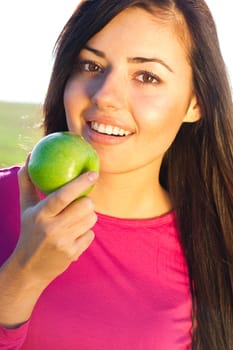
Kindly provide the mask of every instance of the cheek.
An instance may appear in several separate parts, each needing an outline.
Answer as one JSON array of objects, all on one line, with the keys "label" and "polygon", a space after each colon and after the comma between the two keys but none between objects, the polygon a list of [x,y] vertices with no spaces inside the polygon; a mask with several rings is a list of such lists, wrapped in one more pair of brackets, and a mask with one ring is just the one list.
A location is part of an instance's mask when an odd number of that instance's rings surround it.
[{"label": "cheek", "polygon": [[82,102],[83,101],[82,94],[78,85],[75,81],[71,80],[69,81],[68,81],[65,88],[64,93],[63,99],[66,116],[67,124],[70,131],[76,132],[80,132],[81,124]]},{"label": "cheek", "polygon": [[147,135],[148,141],[150,140],[155,143],[156,139],[156,145],[163,151],[167,150],[173,141],[183,122],[186,112],[187,105],[186,107],[183,100],[178,100],[175,98],[170,98],[166,97],[154,98],[146,98],[140,103],[138,103],[135,109],[136,117],[139,130],[141,134]]},{"label": "cheek", "polygon": [[77,98],[80,94],[78,87],[74,80],[69,80],[66,85],[65,87],[63,99],[64,103],[65,110],[68,111],[72,111],[76,106],[75,100],[76,102],[77,100]]}]

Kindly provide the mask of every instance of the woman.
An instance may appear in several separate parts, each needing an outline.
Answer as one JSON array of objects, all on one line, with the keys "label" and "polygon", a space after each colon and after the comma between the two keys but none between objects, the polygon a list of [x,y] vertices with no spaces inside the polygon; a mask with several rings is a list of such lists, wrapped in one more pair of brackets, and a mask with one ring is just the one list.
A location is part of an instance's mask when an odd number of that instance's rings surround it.
[{"label": "woman", "polygon": [[[2,170],[1,177],[4,205],[1,209],[2,233],[1,256],[3,263],[0,276],[1,289],[0,320],[1,327],[0,343],[3,349],[136,349],[182,349],[215,350],[233,348],[233,282],[232,261],[233,253],[232,128],[232,99],[212,17],[204,1],[169,0],[120,0],[116,2],[105,0],[83,1],[66,25],[57,42],[55,63],[44,107],[45,117],[45,134],[66,129],[81,135],[98,151],[101,168],[99,177],[94,173],[84,174],[58,191],[41,200],[27,175],[27,165],[19,171],[19,181],[21,212],[21,230],[19,238],[19,205],[17,175],[18,168]],[[96,184],[88,199],[73,200],[91,184]]]}]

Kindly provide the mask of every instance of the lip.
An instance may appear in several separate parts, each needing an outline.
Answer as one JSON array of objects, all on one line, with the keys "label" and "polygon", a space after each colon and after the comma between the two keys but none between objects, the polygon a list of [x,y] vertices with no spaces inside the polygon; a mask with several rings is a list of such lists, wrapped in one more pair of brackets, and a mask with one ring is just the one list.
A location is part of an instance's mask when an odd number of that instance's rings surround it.
[{"label": "lip", "polygon": [[114,127],[119,127],[117,128],[123,129],[130,132],[131,134],[135,133],[135,130],[124,122],[123,122],[116,117],[114,116],[92,115],[94,116],[86,116],[85,118],[85,122],[89,124],[89,123],[93,122],[97,122],[99,124],[110,125]]},{"label": "lip", "polygon": [[[131,136],[132,138],[133,133],[127,136],[116,136],[104,134],[99,133],[91,128],[91,122],[88,121],[85,125],[84,128],[83,132],[84,134],[84,138],[91,143],[96,143],[104,145],[115,145],[123,143],[129,139]],[[116,126],[115,122],[114,124],[110,124]]]},{"label": "lip", "polygon": [[[84,117],[85,123],[83,131],[84,137],[91,143],[106,145],[115,145],[123,143],[135,134],[135,130],[130,126],[115,115],[109,115],[98,113],[87,113]],[[99,124],[110,125],[130,132],[130,134],[126,136],[118,136],[103,134],[99,133],[91,128],[91,122],[96,122]]]}]

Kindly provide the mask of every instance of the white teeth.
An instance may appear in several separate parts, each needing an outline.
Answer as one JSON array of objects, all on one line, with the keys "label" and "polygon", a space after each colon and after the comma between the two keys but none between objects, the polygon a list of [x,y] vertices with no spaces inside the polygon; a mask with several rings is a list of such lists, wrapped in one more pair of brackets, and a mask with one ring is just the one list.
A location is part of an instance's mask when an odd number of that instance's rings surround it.
[{"label": "white teeth", "polygon": [[96,131],[100,133],[111,135],[120,136],[127,136],[131,134],[131,132],[120,128],[115,126],[100,124],[99,124],[96,122],[91,122],[91,128]]},{"label": "white teeth", "polygon": [[118,135],[119,133],[119,128],[118,127],[114,127],[112,132],[114,136],[115,135]]},{"label": "white teeth", "polygon": [[125,130],[121,129],[119,131],[119,135],[122,136],[123,136],[125,132],[123,131]]},{"label": "white teeth", "polygon": [[101,123],[98,127],[98,131],[101,133],[105,133],[105,126],[102,124]]},{"label": "white teeth", "polygon": [[111,135],[113,133],[113,129],[112,126],[108,125],[105,127],[105,132],[109,135]]}]

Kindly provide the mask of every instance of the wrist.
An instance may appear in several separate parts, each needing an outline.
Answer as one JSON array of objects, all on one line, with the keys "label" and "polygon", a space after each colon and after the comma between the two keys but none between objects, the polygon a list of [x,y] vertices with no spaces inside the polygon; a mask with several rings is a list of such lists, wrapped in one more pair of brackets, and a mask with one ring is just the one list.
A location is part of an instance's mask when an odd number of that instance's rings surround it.
[{"label": "wrist", "polygon": [[14,257],[12,257],[1,267],[0,272],[1,298],[0,299],[0,325],[6,328],[16,328],[28,321],[30,317],[34,307],[40,295],[45,287],[40,283],[33,278],[28,273],[25,269],[21,269]]}]

